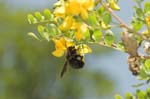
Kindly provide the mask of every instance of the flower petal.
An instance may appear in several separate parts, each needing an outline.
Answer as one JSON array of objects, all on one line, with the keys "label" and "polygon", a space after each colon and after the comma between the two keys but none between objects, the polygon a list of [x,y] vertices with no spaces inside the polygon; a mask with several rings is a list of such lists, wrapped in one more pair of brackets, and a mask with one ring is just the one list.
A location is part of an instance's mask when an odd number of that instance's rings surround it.
[{"label": "flower petal", "polygon": [[62,50],[56,50],[52,52],[52,55],[57,56],[55,57],[60,57],[64,55],[64,51]]}]

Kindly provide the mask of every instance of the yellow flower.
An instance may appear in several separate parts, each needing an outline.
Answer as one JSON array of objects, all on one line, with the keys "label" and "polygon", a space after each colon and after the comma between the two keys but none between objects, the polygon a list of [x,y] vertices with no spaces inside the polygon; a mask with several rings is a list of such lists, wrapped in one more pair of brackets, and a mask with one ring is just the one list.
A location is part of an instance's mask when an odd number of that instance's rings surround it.
[{"label": "yellow flower", "polygon": [[79,40],[84,39],[84,34],[88,29],[86,24],[78,24],[77,27],[77,33],[76,31],[75,36],[76,40]]},{"label": "yellow flower", "polygon": [[81,40],[83,38],[83,34],[80,29],[76,31],[78,32],[75,33],[75,36],[76,40]]},{"label": "yellow flower", "polygon": [[88,11],[89,11],[93,10],[94,6],[94,1],[92,0],[69,0],[67,4],[66,2],[66,13],[68,14],[77,15],[81,14],[81,16],[84,20],[85,19],[88,17]]},{"label": "yellow flower", "polygon": [[80,12],[80,7],[81,7],[80,3],[76,0],[69,0],[68,5],[66,5],[66,9],[68,12],[66,13],[69,13],[73,15],[78,15]]},{"label": "yellow flower", "polygon": [[116,0],[111,0],[109,1],[110,7],[114,10],[120,10],[120,8],[115,1]]},{"label": "yellow flower", "polygon": [[109,24],[105,24],[102,20],[101,25],[102,29],[109,29],[110,27],[110,25]]},{"label": "yellow flower", "polygon": [[60,27],[61,30],[67,30],[71,29],[71,27],[73,23],[74,19],[73,20],[72,16],[67,16],[64,21],[62,25]]},{"label": "yellow flower", "polygon": [[147,25],[150,25],[150,16],[147,16],[145,19]]},{"label": "yellow flower", "polygon": [[87,10],[82,7],[81,8],[81,16],[83,19],[87,19],[88,18],[88,14]]},{"label": "yellow flower", "polygon": [[144,30],[142,33],[142,35],[146,37],[147,38],[149,38],[150,36],[150,32],[148,30]]},{"label": "yellow flower", "polygon": [[65,7],[63,6],[59,6],[61,7],[57,7],[54,11],[55,18],[56,17],[60,17],[64,18],[65,16],[66,10],[65,12]]},{"label": "yellow flower", "polygon": [[57,57],[59,57],[63,56],[67,48],[74,45],[74,43],[70,40],[64,37],[63,37],[59,39],[53,38],[52,41],[54,42],[55,46],[55,51],[52,52],[53,55]]},{"label": "yellow flower", "polygon": [[82,44],[75,47],[78,47],[76,48],[80,50],[78,50],[79,52],[82,56],[83,55],[89,53],[93,52],[92,51],[92,50],[89,46],[85,44]]},{"label": "yellow flower", "polygon": [[93,10],[94,6],[94,1],[92,0],[79,0],[77,1],[81,2],[82,7],[83,7],[88,10]]},{"label": "yellow flower", "polygon": [[74,19],[71,29],[75,30],[79,28],[80,27],[80,23],[75,21]]}]

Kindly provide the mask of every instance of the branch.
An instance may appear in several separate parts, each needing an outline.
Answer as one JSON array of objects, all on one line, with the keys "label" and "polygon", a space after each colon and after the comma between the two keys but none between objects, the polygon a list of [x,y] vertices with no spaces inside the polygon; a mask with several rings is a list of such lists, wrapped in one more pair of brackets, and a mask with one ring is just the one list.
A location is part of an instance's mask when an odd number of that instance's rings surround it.
[{"label": "branch", "polygon": [[128,30],[128,32],[136,33],[138,35],[142,37],[143,37],[140,32],[138,32],[131,28],[123,21],[122,20],[119,16],[117,16],[114,12],[109,6],[108,4],[104,4],[101,2],[100,2],[103,7],[109,12],[110,12],[111,15],[119,22],[120,26]]},{"label": "branch", "polygon": [[47,21],[43,21],[39,22],[33,24],[38,25],[52,24],[55,24],[57,27],[57,22],[49,20],[45,20]]},{"label": "branch", "polygon": [[102,41],[98,43],[99,45],[107,47],[112,48],[119,51],[124,52],[126,52],[118,48],[116,44],[114,42],[111,46],[106,44],[104,43],[106,42]]}]

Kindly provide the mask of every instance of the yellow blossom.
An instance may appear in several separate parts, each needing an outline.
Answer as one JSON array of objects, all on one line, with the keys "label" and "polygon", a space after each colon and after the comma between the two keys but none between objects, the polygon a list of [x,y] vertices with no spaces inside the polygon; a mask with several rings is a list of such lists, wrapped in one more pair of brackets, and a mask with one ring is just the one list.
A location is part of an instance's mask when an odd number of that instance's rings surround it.
[{"label": "yellow blossom", "polygon": [[67,4],[69,5],[66,5],[66,9],[68,12],[66,13],[69,13],[73,15],[78,15],[80,12],[80,8],[81,6],[79,2],[76,1],[78,0],[68,0],[71,1]]},{"label": "yellow blossom", "polygon": [[110,7],[114,10],[120,10],[120,8],[115,1],[116,0],[111,0],[109,1]]},{"label": "yellow blossom", "polygon": [[147,25],[150,25],[150,16],[147,16],[145,19]]},{"label": "yellow blossom", "polygon": [[59,39],[53,38],[52,41],[54,42],[55,46],[55,51],[52,52],[53,55],[57,57],[59,57],[63,56],[67,48],[74,45],[74,43],[70,40],[64,37],[63,37]]},{"label": "yellow blossom", "polygon": [[108,25],[106,24],[102,21],[101,24],[102,29],[109,29],[110,27],[109,23]]},{"label": "yellow blossom", "polygon": [[72,16],[67,16],[64,21],[62,25],[60,27],[61,30],[69,30],[71,27],[73,23],[74,19],[73,20]]},{"label": "yellow blossom", "polygon": [[54,15],[57,17],[61,17],[64,18],[65,16],[66,10],[65,12],[65,7],[63,6],[59,6],[61,7],[57,7],[54,11]]},{"label": "yellow blossom", "polygon": [[83,38],[83,34],[79,28],[78,30],[75,34],[76,41],[77,40],[81,40]]},{"label": "yellow blossom", "polygon": [[74,30],[79,28],[80,27],[80,23],[75,21],[74,19],[71,29],[73,29]]},{"label": "yellow blossom", "polygon": [[88,29],[86,24],[81,24],[79,25],[78,23],[77,32],[76,31],[75,36],[76,40],[79,40],[84,39],[84,34]]},{"label": "yellow blossom", "polygon": [[83,19],[87,19],[88,18],[88,14],[87,10],[85,10],[82,6],[81,9],[81,16]]},{"label": "yellow blossom", "polygon": [[142,35],[146,37],[146,38],[150,38],[150,32],[148,30],[144,30],[142,33]]},{"label": "yellow blossom", "polygon": [[88,46],[88,45],[84,44],[76,46],[78,48],[76,49],[80,49],[78,50],[81,55],[88,54],[86,53],[91,53],[92,51],[92,49]]},{"label": "yellow blossom", "polygon": [[89,10],[93,10],[94,6],[94,1],[92,0],[79,0],[77,1],[81,2],[82,6],[86,9]]},{"label": "yellow blossom", "polygon": [[88,11],[93,10],[94,6],[94,1],[92,0],[69,0],[67,4],[66,5],[66,13],[68,14],[77,15],[81,14],[81,16],[84,20],[85,19],[88,17]]}]

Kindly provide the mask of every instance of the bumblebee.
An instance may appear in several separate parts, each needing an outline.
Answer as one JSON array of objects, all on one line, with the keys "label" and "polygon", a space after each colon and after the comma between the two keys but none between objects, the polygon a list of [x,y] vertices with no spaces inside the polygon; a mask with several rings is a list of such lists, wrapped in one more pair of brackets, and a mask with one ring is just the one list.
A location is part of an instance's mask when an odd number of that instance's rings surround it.
[{"label": "bumblebee", "polygon": [[83,68],[85,63],[84,62],[84,56],[78,53],[78,49],[76,48],[74,47],[76,46],[71,46],[67,48],[66,56],[66,60],[62,70],[61,72],[61,76],[62,78],[65,72],[66,72],[68,64],[69,64],[69,66],[75,69],[78,69]]}]

